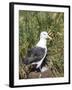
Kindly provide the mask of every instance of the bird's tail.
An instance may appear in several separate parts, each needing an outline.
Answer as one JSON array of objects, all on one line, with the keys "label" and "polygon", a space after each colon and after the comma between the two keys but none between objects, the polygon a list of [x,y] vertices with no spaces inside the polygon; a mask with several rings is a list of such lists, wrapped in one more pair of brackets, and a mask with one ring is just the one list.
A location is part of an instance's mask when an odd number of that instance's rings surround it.
[{"label": "bird's tail", "polygon": [[28,65],[29,63],[27,59],[25,58],[23,61],[24,64]]},{"label": "bird's tail", "polygon": [[31,60],[31,58],[24,58],[23,63],[27,65],[32,63]]}]

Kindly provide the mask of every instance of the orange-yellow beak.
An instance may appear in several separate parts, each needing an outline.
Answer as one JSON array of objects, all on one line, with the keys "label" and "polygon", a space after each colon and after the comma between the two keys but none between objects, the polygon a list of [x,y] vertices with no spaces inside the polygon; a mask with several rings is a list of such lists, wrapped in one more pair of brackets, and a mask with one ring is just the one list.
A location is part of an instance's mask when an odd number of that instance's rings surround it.
[{"label": "orange-yellow beak", "polygon": [[53,39],[48,35],[48,37],[51,41]]}]

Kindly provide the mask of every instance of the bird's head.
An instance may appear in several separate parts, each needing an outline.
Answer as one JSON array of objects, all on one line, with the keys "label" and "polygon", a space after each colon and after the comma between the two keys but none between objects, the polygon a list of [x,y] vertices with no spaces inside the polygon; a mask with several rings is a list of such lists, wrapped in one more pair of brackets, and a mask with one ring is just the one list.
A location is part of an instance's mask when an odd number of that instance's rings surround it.
[{"label": "bird's head", "polygon": [[42,33],[41,31],[40,38],[47,39],[47,38],[52,39],[48,34],[46,31],[43,31]]}]

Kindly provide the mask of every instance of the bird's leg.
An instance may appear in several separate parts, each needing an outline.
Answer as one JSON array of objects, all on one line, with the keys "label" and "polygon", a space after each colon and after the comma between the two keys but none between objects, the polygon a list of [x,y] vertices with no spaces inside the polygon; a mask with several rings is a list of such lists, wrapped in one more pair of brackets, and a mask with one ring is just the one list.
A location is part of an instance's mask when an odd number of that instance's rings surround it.
[{"label": "bird's leg", "polygon": [[[39,78],[43,77],[42,76],[40,72]],[[41,66],[39,68],[41,73]]]},{"label": "bird's leg", "polygon": [[39,69],[41,73],[41,65],[39,68]]}]

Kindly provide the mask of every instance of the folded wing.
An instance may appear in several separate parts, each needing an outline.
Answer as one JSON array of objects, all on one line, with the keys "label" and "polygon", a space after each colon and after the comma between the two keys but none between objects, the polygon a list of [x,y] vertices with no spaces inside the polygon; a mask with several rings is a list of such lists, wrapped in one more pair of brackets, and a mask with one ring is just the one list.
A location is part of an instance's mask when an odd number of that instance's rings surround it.
[{"label": "folded wing", "polygon": [[45,53],[45,48],[37,47],[35,47],[29,50],[28,51],[26,57],[24,59],[24,64],[28,65],[29,64],[33,63],[38,62],[44,57]]}]

